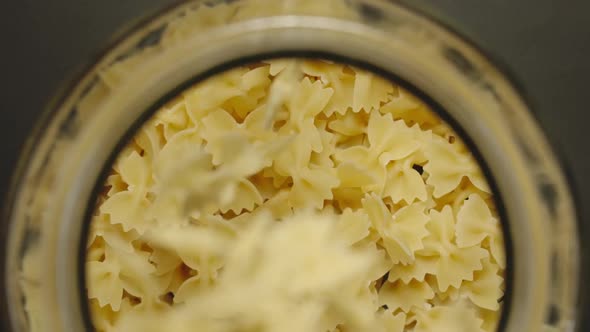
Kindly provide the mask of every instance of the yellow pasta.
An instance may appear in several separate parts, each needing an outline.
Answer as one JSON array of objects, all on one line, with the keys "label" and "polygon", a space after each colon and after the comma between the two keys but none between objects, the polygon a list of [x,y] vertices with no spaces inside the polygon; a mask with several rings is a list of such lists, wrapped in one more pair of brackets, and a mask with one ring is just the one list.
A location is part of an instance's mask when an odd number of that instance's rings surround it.
[{"label": "yellow pasta", "polygon": [[[87,247],[87,295],[97,331],[181,331],[225,332],[308,331],[372,331],[393,332],[426,331],[492,331],[501,308],[505,263],[502,234],[491,194],[479,167],[457,135],[422,102],[401,87],[364,70],[324,60],[274,59],[229,70],[195,85],[164,106],[121,153],[106,180],[92,220]],[[190,32],[192,28],[174,25],[168,33],[170,38]],[[287,94],[271,95],[277,80],[290,87]],[[104,78],[119,76],[105,71]]]}]

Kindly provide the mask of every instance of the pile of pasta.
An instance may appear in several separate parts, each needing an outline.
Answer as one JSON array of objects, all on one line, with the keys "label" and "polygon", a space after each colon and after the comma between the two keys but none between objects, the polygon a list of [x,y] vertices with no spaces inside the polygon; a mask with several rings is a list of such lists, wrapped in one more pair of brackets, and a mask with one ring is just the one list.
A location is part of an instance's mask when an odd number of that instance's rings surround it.
[{"label": "pile of pasta", "polygon": [[[473,156],[454,131],[417,98],[393,83],[361,69],[324,60],[276,59],[235,68],[198,83],[161,108],[122,151],[107,178],[90,227],[86,260],[88,299],[94,325],[98,331],[201,331],[205,332],[326,331],[416,331],[495,331],[500,311],[504,285],[505,257],[502,234],[492,194]],[[294,65],[302,74],[293,78],[280,100],[271,92]]]}]

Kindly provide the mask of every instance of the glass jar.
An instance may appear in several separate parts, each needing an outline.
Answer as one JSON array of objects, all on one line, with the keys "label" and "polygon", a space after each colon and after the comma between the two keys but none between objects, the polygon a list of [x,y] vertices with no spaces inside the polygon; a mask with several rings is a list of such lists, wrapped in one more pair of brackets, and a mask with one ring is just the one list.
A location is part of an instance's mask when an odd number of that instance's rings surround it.
[{"label": "glass jar", "polygon": [[89,327],[84,280],[84,234],[91,209],[91,201],[102,175],[127,137],[164,102],[195,82],[235,65],[264,57],[291,56],[315,56],[345,61],[377,72],[394,80],[424,99],[459,131],[478,157],[496,195],[504,225],[508,261],[506,298],[500,328],[503,332],[574,331],[576,327],[576,311],[579,265],[575,207],[560,166],[547,141],[532,118],[528,106],[510,80],[470,43],[432,19],[396,3],[376,0],[281,0],[186,1],[137,27],[122,38],[64,94],[55,108],[46,115],[22,155],[8,207],[9,217],[5,283],[13,331],[81,331]]}]

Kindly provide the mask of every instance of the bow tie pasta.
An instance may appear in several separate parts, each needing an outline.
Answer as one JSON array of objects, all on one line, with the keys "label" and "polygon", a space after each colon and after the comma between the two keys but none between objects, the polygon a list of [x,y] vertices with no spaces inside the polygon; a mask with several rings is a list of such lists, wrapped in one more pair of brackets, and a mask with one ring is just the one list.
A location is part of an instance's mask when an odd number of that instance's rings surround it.
[{"label": "bow tie pasta", "polygon": [[[200,82],[160,109],[120,154],[105,182],[90,227],[86,260],[88,299],[94,325],[99,332],[124,331],[274,332],[427,331],[494,332],[503,299],[505,262],[502,234],[493,197],[478,165],[457,135],[422,102],[399,86],[361,69],[328,61],[279,59],[241,66]],[[274,85],[289,68],[297,68],[301,75],[292,75],[288,91],[279,97],[270,95]]]}]

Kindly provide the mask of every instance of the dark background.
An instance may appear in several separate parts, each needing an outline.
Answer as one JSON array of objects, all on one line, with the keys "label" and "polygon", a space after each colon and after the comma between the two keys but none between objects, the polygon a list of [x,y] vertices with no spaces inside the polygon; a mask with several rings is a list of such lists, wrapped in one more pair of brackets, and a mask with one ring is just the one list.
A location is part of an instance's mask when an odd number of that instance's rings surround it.
[{"label": "dark background", "polygon": [[[590,1],[530,0],[407,0],[413,6],[417,6],[439,18],[473,40],[507,68],[524,89],[535,114],[567,166],[581,209],[585,251],[590,254],[589,241],[590,216],[584,204],[590,200],[590,134],[588,101],[590,96]],[[139,19],[177,0],[22,0],[18,1],[2,1],[0,13],[0,112],[0,197],[4,196],[21,146],[42,110],[62,83],[79,71],[113,39],[113,35]],[[7,321],[0,316],[0,331],[4,331],[2,324]],[[590,255],[586,255],[586,266],[590,265]],[[587,325],[579,331],[590,331]],[[589,297],[587,289],[581,291]]]}]

